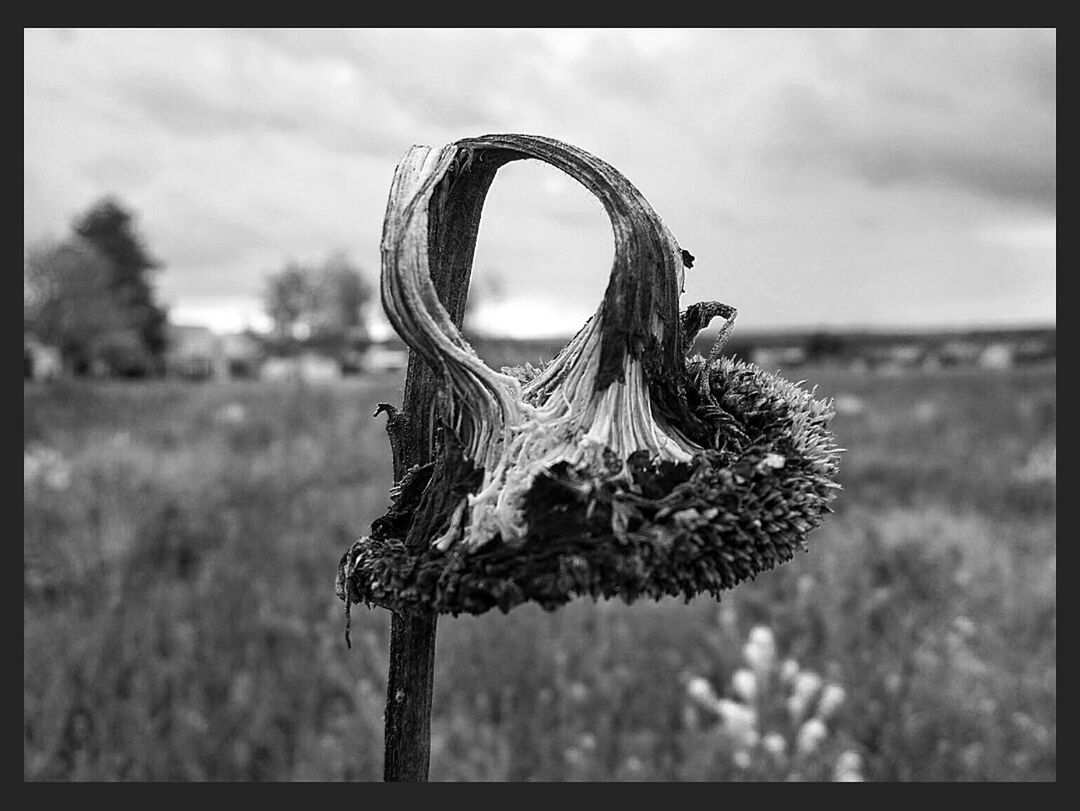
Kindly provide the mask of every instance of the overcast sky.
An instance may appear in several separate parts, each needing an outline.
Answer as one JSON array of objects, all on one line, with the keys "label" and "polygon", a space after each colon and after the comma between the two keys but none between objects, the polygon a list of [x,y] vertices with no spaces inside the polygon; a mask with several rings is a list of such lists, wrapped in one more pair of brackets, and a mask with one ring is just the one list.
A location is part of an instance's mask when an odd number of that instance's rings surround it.
[{"label": "overcast sky", "polygon": [[[496,30],[492,29],[210,30],[26,30],[24,34],[24,213],[26,242],[66,236],[75,217],[107,193],[128,205],[150,250],[164,262],[156,286],[174,321],[232,329],[262,323],[260,296],[265,276],[290,260],[315,261],[342,250],[377,284],[382,216],[395,164],[412,144],[441,145],[463,137],[506,132],[542,134],[570,142],[611,163],[638,187],[697,262],[688,275],[683,305],[713,298],[738,307],[740,329],[867,326],[874,328],[1053,324],[1056,310],[1056,33],[1052,30]],[[571,332],[596,309],[607,281],[614,242],[602,206],[557,169],[523,161],[501,169],[485,206],[474,272],[479,324],[490,331],[524,336]]]}]

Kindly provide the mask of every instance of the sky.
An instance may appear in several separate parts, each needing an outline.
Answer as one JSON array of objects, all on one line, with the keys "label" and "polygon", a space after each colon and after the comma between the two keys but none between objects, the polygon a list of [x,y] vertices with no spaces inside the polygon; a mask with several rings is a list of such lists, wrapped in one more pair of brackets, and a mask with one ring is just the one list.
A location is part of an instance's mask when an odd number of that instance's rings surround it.
[{"label": "sky", "polygon": [[[73,220],[107,194],[133,211],[136,229],[162,265],[154,284],[173,321],[228,331],[266,325],[261,303],[266,276],[291,261],[317,262],[341,251],[377,286],[382,219],[395,166],[413,143],[434,146],[493,132],[547,135],[585,149],[617,168],[639,189],[695,261],[681,304],[718,299],[739,309],[737,329],[902,329],[1053,325],[1056,321],[1056,32],[1052,29],[933,30],[809,29],[24,29],[24,245],[68,236]],[[485,204],[474,265],[475,327],[491,334],[531,337],[572,334],[596,309],[606,286],[613,253],[611,226],[599,202],[558,169],[524,160],[500,169]],[[375,299],[376,335],[387,333]]]}]

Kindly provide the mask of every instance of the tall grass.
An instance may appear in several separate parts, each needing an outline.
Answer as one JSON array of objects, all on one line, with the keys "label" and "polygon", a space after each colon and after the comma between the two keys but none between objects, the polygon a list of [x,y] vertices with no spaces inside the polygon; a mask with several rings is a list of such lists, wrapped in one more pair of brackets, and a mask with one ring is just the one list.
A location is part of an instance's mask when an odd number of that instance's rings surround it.
[{"label": "tall grass", "polygon": [[[1056,778],[1056,406],[1054,370],[859,376],[820,370],[804,373],[841,407],[835,426],[845,454],[838,512],[811,536],[810,552],[715,601],[625,604],[579,601],[551,614],[532,607],[439,622],[430,777],[435,780],[823,780],[855,775],[868,780],[1020,780]],[[26,387],[24,403],[24,777],[37,780],[379,780],[389,624],[384,610],[355,610],[352,651],[344,648],[342,605],[332,593],[338,556],[386,507],[390,473],[382,422],[369,417],[379,400],[400,400],[400,380],[390,378],[322,386],[77,383]],[[843,701],[826,713],[812,696],[800,716],[791,712],[795,671],[842,689]],[[775,662],[757,669],[746,658],[752,629],[775,640]]]}]

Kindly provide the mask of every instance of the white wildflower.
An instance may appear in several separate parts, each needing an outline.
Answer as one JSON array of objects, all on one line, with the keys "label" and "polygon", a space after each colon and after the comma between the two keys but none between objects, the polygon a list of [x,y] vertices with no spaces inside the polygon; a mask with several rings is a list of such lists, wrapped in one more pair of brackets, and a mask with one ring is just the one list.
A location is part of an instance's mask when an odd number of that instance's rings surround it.
[{"label": "white wildflower", "polygon": [[741,668],[732,675],[732,689],[735,694],[746,703],[753,703],[756,698],[758,690],[758,682],[754,672],[746,668]]},{"label": "white wildflower", "polygon": [[691,699],[698,703],[714,710],[719,699],[712,686],[704,677],[692,677],[687,684],[687,692]]},{"label": "white wildflower", "polygon": [[747,642],[743,649],[743,656],[745,660],[755,671],[762,672],[770,670],[776,662],[776,644],[774,634],[768,626],[760,625],[754,627],[750,632]]},{"label": "white wildflower", "polygon": [[720,699],[717,703],[716,708],[720,716],[723,730],[732,740],[738,748],[751,749],[758,744],[760,738],[757,728],[757,713],[751,708],[729,699]]},{"label": "white wildflower", "polygon": [[807,755],[812,754],[818,750],[827,737],[827,729],[823,721],[817,717],[813,717],[802,724],[798,731],[796,746],[800,754]]},{"label": "white wildflower", "polygon": [[775,732],[770,732],[763,737],[762,742],[763,748],[771,755],[775,758],[781,758],[786,754],[787,748],[787,742],[783,736]]},{"label": "white wildflower", "polygon": [[792,683],[800,672],[798,662],[790,658],[784,661],[780,667],[780,678],[783,683]]},{"label": "white wildflower", "polygon": [[840,755],[835,765],[834,772],[834,780],[838,782],[862,782],[864,779],[862,773],[862,759],[859,754],[851,750],[847,750]]},{"label": "white wildflower", "polygon": [[822,690],[818,705],[818,712],[824,718],[828,718],[833,715],[846,699],[846,693],[843,687],[835,683],[829,682]]},{"label": "white wildflower", "polygon": [[732,759],[737,768],[744,770],[748,768],[751,764],[752,760],[750,752],[744,749],[739,749],[733,753]]},{"label": "white wildflower", "polygon": [[806,713],[821,687],[822,683],[821,677],[814,671],[799,671],[792,680],[792,693],[786,702],[787,708],[793,722],[798,722]]},{"label": "white wildflower", "polygon": [[804,702],[808,702],[815,696],[822,686],[822,678],[816,673],[812,671],[802,671],[794,678],[793,691],[793,695],[801,697]]},{"label": "white wildflower", "polygon": [[796,694],[787,698],[785,704],[792,721],[797,723],[807,711],[807,700]]}]

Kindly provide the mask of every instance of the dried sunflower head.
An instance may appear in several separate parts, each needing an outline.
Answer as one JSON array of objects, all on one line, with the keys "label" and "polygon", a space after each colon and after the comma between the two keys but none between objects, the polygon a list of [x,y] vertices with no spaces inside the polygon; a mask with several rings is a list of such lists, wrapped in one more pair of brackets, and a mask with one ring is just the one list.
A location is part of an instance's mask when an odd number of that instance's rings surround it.
[{"label": "dried sunflower head", "polygon": [[[717,314],[726,318],[725,336],[736,312],[725,305],[706,302],[678,311],[683,274],[694,258],[684,251],[638,191],[611,166],[572,146],[536,136],[504,135],[467,139],[439,149],[414,147],[399,166],[391,190],[383,237],[382,303],[401,338],[442,377],[440,446],[433,462],[411,468],[394,487],[392,508],[342,558],[337,585],[340,598],[395,607],[414,605],[452,613],[507,609],[528,600],[553,608],[578,595],[623,597],[714,594],[790,558],[829,509],[839,452],[827,428],[832,406],[776,375],[719,354],[720,342],[709,358],[685,357],[698,332]],[[483,196],[497,167],[521,157],[541,159],[571,174],[600,199],[612,220],[616,250],[609,285],[595,314],[551,362],[540,368],[490,370],[465,341],[431,284],[432,269],[440,263],[470,261]]]}]

